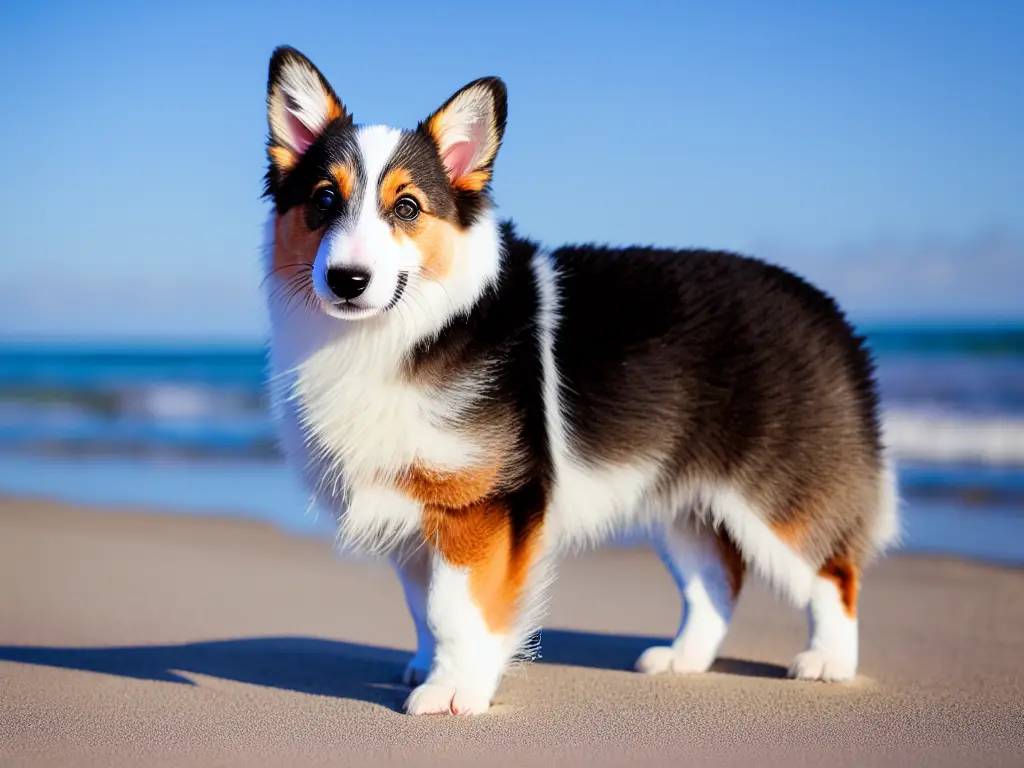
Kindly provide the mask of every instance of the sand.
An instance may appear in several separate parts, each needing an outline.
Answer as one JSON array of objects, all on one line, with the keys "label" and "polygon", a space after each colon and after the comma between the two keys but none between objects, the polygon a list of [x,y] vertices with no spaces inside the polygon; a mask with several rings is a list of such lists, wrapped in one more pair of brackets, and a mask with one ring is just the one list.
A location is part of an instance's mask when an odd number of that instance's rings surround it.
[{"label": "sand", "polygon": [[862,678],[846,687],[784,680],[784,668],[805,639],[804,619],[757,584],[745,591],[730,635],[713,672],[700,676],[648,678],[627,671],[642,648],[674,631],[679,603],[669,578],[649,550],[606,550],[565,561],[553,594],[542,661],[516,671],[502,685],[491,712],[476,718],[410,718],[399,711],[407,690],[398,680],[414,639],[395,577],[378,562],[341,562],[326,541],[296,538],[259,524],[234,520],[78,509],[39,501],[0,500],[0,766],[66,766],[537,765],[560,768],[578,765],[883,765],[1024,766],[1024,571],[947,559],[892,556],[868,572],[862,606]]}]

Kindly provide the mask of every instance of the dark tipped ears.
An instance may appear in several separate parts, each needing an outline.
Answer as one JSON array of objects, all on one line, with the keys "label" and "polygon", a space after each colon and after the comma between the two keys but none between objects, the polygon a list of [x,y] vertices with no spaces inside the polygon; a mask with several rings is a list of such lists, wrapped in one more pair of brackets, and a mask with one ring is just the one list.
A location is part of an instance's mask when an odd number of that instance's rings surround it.
[{"label": "dark tipped ears", "polygon": [[486,77],[471,82],[453,95],[419,127],[433,139],[453,186],[464,191],[479,192],[490,182],[493,163],[502,142],[507,120],[507,90],[502,80],[496,77]]},{"label": "dark tipped ears", "polygon": [[267,103],[270,140],[268,151],[271,163],[281,172],[288,171],[319,137],[330,123],[336,120],[351,122],[351,117],[327,80],[306,56],[290,46],[280,46],[274,51],[270,60],[267,87]]}]

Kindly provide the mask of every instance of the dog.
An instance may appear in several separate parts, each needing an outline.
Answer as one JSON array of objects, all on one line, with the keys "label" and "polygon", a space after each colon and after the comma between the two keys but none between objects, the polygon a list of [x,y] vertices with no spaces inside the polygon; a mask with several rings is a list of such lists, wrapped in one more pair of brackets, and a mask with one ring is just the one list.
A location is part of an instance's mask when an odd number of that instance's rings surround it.
[{"label": "dog", "polygon": [[358,124],[322,73],[297,49],[279,47],[269,62],[266,195],[272,203],[265,244],[271,399],[284,451],[316,503],[337,518],[339,544],[388,557],[397,572],[416,628],[417,649],[405,672],[408,714],[485,713],[509,664],[532,656],[553,561],[564,549],[599,543],[620,530],[645,530],[683,593],[684,617],[671,645],[648,648],[635,663],[642,674],[694,674],[708,670],[724,637],[745,577],[755,573],[810,616],[810,645],[793,660],[789,676],[803,680],[852,681],[858,668],[858,596],[864,567],[897,540],[900,528],[895,474],[883,444],[873,358],[832,298],[799,277],[761,260],[724,251],[574,246],[546,249],[496,218],[490,183],[508,117],[506,87],[498,77],[479,78],[459,90],[412,130]]}]

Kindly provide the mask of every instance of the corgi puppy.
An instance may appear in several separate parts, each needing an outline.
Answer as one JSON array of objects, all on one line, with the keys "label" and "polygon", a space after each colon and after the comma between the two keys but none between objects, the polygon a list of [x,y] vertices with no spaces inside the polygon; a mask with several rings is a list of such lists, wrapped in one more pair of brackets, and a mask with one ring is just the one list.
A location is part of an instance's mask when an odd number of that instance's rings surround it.
[{"label": "corgi puppy", "polygon": [[898,527],[895,476],[883,449],[872,359],[831,298],[791,273],[753,258],[717,251],[573,246],[547,250],[496,219],[489,186],[506,125],[506,87],[494,76],[469,82],[412,130],[358,124],[321,72],[298,51],[284,46],[274,52],[269,65],[266,196],[274,203],[265,234],[272,399],[284,450],[318,505],[335,515],[341,544],[388,556],[401,581],[417,633],[417,650],[406,670],[409,714],[485,712],[510,662],[530,656],[554,555],[568,547],[597,543],[619,530],[646,528],[683,595],[683,618],[672,644],[647,649],[635,664],[645,674],[706,672],[716,657],[745,579],[755,573],[810,615],[810,644],[792,662],[792,678],[843,682],[855,678],[858,661],[858,598],[863,566],[896,538]]}]

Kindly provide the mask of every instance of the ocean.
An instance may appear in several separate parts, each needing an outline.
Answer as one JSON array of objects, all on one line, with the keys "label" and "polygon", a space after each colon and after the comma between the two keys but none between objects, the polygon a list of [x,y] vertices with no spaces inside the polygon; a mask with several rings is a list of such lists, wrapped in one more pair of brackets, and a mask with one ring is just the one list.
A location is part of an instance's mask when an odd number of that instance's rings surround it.
[{"label": "ocean", "polygon": [[[45,496],[74,502],[187,513],[215,513],[263,519],[297,533],[330,534],[330,524],[313,510],[278,454],[264,392],[265,352],[260,346],[91,346],[9,342],[0,346],[0,493]],[[905,549],[973,556],[1002,561],[1024,562],[1024,326],[943,327],[935,326],[862,327],[876,358],[883,402],[886,439],[897,460],[906,519]]]}]

